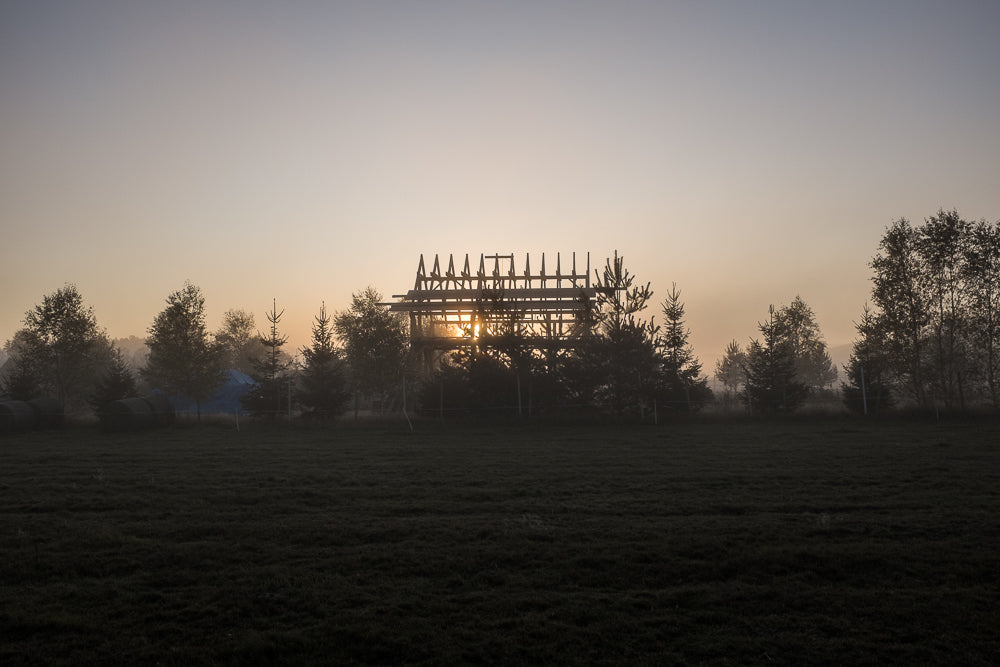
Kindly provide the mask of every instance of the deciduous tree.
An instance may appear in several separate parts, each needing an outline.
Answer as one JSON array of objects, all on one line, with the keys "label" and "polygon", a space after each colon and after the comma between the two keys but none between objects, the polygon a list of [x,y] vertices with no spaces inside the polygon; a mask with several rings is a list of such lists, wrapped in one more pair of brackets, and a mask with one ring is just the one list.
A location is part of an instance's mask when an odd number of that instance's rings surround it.
[{"label": "deciduous tree", "polygon": [[1000,408],[1000,222],[990,224],[984,220],[972,225],[969,232],[970,240],[965,249],[964,266],[964,280],[967,290],[970,324],[970,340],[973,350],[978,350],[977,366],[982,367],[989,399],[993,408]]},{"label": "deciduous tree", "polygon": [[888,228],[880,241],[879,250],[870,265],[874,271],[873,280],[872,301],[879,310],[885,327],[887,350],[891,356],[895,381],[906,388],[906,392],[920,407],[929,405],[925,381],[924,330],[930,320],[930,305],[923,287],[921,259],[917,247],[917,233],[906,219],[900,218]]},{"label": "deciduous tree", "polygon": [[973,369],[969,358],[970,332],[967,326],[969,316],[967,304],[968,300],[963,278],[969,275],[964,266],[970,237],[970,226],[954,211],[946,212],[942,210],[928,219],[917,231],[916,246],[920,258],[926,302],[929,307],[929,322],[930,354],[934,393],[943,403],[945,408],[958,407],[964,409],[966,384]]},{"label": "deciduous tree", "polygon": [[253,314],[242,309],[230,309],[223,315],[223,323],[215,335],[215,339],[223,351],[225,367],[237,370],[248,375],[253,372],[253,360],[263,356],[264,350],[257,331]]},{"label": "deciduous tree", "polygon": [[997,329],[998,284],[997,233],[994,227],[984,222],[972,224],[962,219],[956,211],[940,211],[915,229],[905,220],[897,220],[884,232],[879,251],[870,265],[874,268],[872,299],[884,330],[893,383],[899,389],[900,399],[909,399],[919,406],[964,409],[969,402],[983,402],[998,406]]},{"label": "deciduous tree", "polygon": [[836,381],[838,373],[828,352],[813,311],[800,296],[796,296],[792,303],[777,310],[774,314],[774,321],[777,328],[777,334],[783,345],[793,357],[797,381],[812,389],[820,389],[831,385]]},{"label": "deciduous tree", "polygon": [[27,389],[28,374],[32,375],[35,390],[55,396],[63,402],[68,411],[84,409],[95,384],[111,357],[111,344],[105,332],[98,327],[92,307],[86,305],[75,285],[69,284],[49,295],[43,297],[42,303],[26,313],[23,328],[15,336],[15,342],[9,346],[14,358],[14,373],[21,391]]},{"label": "deciduous tree", "polygon": [[167,307],[157,315],[149,329],[147,342],[151,353],[142,375],[153,387],[162,389],[169,395],[181,395],[194,401],[197,407],[197,415],[200,420],[202,402],[209,398],[224,379],[221,352],[208,333],[205,322],[204,298],[199,287],[185,281],[183,288],[170,294],[166,300]]},{"label": "deciduous tree", "polygon": [[401,384],[407,357],[407,332],[405,320],[389,311],[388,306],[382,305],[382,295],[370,285],[362,292],[353,294],[350,308],[337,314],[334,319],[334,331],[343,343],[349,370],[349,379],[357,397],[359,393],[374,399],[383,410],[389,397]]}]

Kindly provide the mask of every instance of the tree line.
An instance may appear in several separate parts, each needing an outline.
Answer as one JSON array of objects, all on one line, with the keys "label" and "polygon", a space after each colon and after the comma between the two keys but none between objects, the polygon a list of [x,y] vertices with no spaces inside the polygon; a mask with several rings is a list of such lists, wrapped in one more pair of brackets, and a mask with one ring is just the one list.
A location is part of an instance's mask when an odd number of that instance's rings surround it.
[{"label": "tree line", "polygon": [[18,400],[42,394],[56,395],[72,412],[90,408],[99,414],[111,401],[152,389],[191,400],[199,416],[202,406],[225,380],[229,368],[247,373],[252,381],[241,406],[256,417],[271,418],[293,411],[306,418],[331,419],[360,404],[381,411],[408,406],[437,414],[537,414],[597,409],[617,416],[654,414],[656,410],[694,412],[713,397],[689,342],[679,290],[674,286],[662,304],[663,328],[640,315],[653,295],[648,283],[640,286],[617,253],[597,279],[605,286],[586,316],[591,325],[574,350],[536,350],[511,319],[510,329],[478,337],[470,348],[438,358],[434,370],[420,369],[410,348],[406,320],[383,305],[381,293],[371,287],[354,294],[348,309],[331,315],[323,304],[314,319],[310,344],[300,349],[297,362],[284,348],[288,337],[281,332],[282,311],[275,301],[266,315],[268,329],[259,331],[251,312],[228,310],[218,331],[207,330],[204,295],[190,281],[170,296],[147,330],[148,355],[137,372],[99,326],[92,310],[72,284],[62,287],[25,315],[24,326],[5,347],[11,357],[0,383],[0,392]]},{"label": "tree line", "polygon": [[[219,331],[210,332],[206,324],[205,297],[197,286],[189,282],[166,298],[166,307],[156,315],[143,340],[149,355],[133,355],[133,364],[98,325],[93,311],[72,283],[46,296],[24,317],[24,326],[3,346],[8,358],[0,378],[0,397],[26,401],[39,396],[56,396],[71,413],[95,412],[99,416],[115,400],[153,391],[193,401],[199,418],[202,406],[225,381],[230,369],[248,374],[252,381],[241,401],[244,410],[258,417],[273,418],[284,411],[289,390],[294,386],[295,406],[299,415],[327,420],[341,413],[352,391],[371,395],[391,381],[406,347],[405,326],[379,304],[381,296],[371,288],[354,296],[351,308],[333,317],[322,303],[313,323],[311,344],[301,349],[298,363],[283,348],[288,338],[278,328],[284,311],[278,312],[276,301],[266,316],[269,326],[266,333],[259,332],[252,314],[240,309],[226,311]],[[135,358],[143,359],[140,367],[134,368]]]},{"label": "tree line", "polygon": [[880,413],[898,404],[923,409],[966,410],[973,407],[1000,408],[1000,222],[966,221],[955,211],[940,211],[917,227],[905,219],[896,220],[885,231],[870,266],[873,271],[871,305],[866,305],[856,326],[857,333],[847,371],[848,380],[844,387],[844,399],[853,410]]},{"label": "tree line", "polygon": [[406,320],[383,305],[381,294],[372,287],[354,294],[348,309],[331,314],[322,303],[314,319],[310,343],[292,355],[287,350],[277,301],[265,315],[268,327],[260,332],[251,312],[228,309],[217,332],[206,327],[204,296],[190,281],[171,295],[146,332],[147,359],[133,353],[130,360],[107,336],[73,284],[62,287],[26,313],[22,328],[3,346],[8,359],[0,379],[0,395],[23,400],[41,395],[59,397],[70,411],[100,410],[114,399],[154,389],[192,399],[198,412],[234,368],[252,378],[242,402],[245,411],[266,419],[294,411],[305,418],[330,419],[363,405],[376,410],[407,408],[437,415],[602,415],[649,420],[696,412],[712,402],[757,414],[783,414],[798,410],[812,395],[841,401],[851,410],[878,415],[900,407],[960,409],[983,406],[1000,408],[1000,223],[966,222],[954,211],[941,211],[917,228],[901,218],[886,229],[872,262],[872,295],[861,315],[843,383],[837,388],[838,375],[811,307],[798,295],[790,304],[770,308],[758,325],[759,335],[744,346],[732,340],[713,371],[723,390],[716,397],[690,344],[681,292],[675,283],[659,305],[660,323],[647,314],[653,295],[650,284],[639,282],[616,252],[596,274],[597,298],[582,315],[588,325],[572,349],[538,349],[520,330],[516,316],[471,341],[467,348],[439,356],[428,370],[409,348]]}]

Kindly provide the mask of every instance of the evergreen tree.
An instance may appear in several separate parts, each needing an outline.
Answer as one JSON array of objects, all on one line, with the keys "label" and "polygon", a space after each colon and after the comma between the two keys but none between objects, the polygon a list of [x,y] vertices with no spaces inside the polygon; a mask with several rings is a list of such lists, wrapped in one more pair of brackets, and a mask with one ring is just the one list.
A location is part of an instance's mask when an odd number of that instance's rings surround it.
[{"label": "evergreen tree", "polygon": [[260,343],[264,348],[264,354],[252,360],[253,371],[250,375],[255,384],[241,399],[243,406],[256,416],[276,418],[290,400],[288,380],[284,377],[290,363],[282,353],[281,348],[287,341],[287,336],[278,333],[278,324],[285,311],[277,312],[275,300],[271,311],[265,314],[270,325],[269,335],[258,334]]},{"label": "evergreen tree", "polygon": [[662,376],[660,380],[660,395],[668,407],[685,411],[698,411],[713,395],[707,384],[707,378],[701,377],[702,367],[688,341],[690,330],[686,328],[684,320],[685,307],[679,298],[681,294],[675,283],[662,304],[662,311],[665,317],[659,341],[660,352],[662,359]]},{"label": "evergreen tree", "polygon": [[342,413],[349,395],[345,388],[345,382],[343,362],[333,340],[332,320],[323,303],[312,327],[312,346],[302,348],[301,353],[304,361],[300,377],[299,403],[308,410],[310,415],[323,419],[330,419]]},{"label": "evergreen tree", "polygon": [[653,294],[649,282],[643,285],[635,283],[635,277],[624,265],[624,258],[615,253],[613,260],[609,258],[602,273],[596,274],[597,294],[596,307],[590,314],[595,323],[593,333],[580,340],[574,354],[566,358],[562,366],[563,381],[570,401],[577,403],[591,403],[617,416],[633,413],[641,416],[647,409],[651,411],[656,389],[659,384],[661,360],[657,346],[658,328],[651,319],[647,321],[638,316],[646,307]]},{"label": "evergreen tree", "polygon": [[743,396],[755,414],[791,413],[801,405],[808,393],[808,388],[796,379],[795,359],[792,351],[781,336],[781,331],[775,316],[775,309],[771,305],[769,321],[757,324],[764,341],[752,340],[747,353],[747,374]]},{"label": "evergreen tree", "polygon": [[99,417],[103,415],[109,404],[117,400],[134,396],[138,393],[135,379],[123,354],[119,348],[115,347],[112,352],[111,363],[102,378],[98,383],[92,396],[90,402],[95,414]]},{"label": "evergreen tree", "polygon": [[858,335],[853,344],[852,354],[846,367],[847,381],[842,387],[842,393],[845,405],[853,411],[871,415],[879,415],[891,408],[893,404],[890,374],[891,370],[891,361],[885,345],[886,335],[884,323],[866,304],[860,321],[855,324]]},{"label": "evergreen tree", "polygon": [[3,376],[0,380],[0,396],[15,400],[26,401],[39,397],[43,391],[39,379],[41,374],[36,366],[39,362],[33,355],[27,352],[26,332],[22,330],[17,332],[11,340],[7,341],[5,348],[10,356],[3,368]]},{"label": "evergreen tree", "polygon": [[124,360],[135,377],[141,369],[145,367],[148,361],[149,351],[145,338],[140,338],[134,335],[126,337],[112,339],[112,343],[121,353]]},{"label": "evergreen tree", "polygon": [[224,379],[222,364],[222,354],[209,335],[205,323],[204,297],[198,287],[186,281],[183,288],[169,295],[166,301],[167,307],[157,315],[149,329],[147,341],[150,351],[148,362],[141,375],[154,387],[162,389],[169,395],[180,395],[194,401],[197,407],[197,415],[200,420],[202,402],[209,398]]}]

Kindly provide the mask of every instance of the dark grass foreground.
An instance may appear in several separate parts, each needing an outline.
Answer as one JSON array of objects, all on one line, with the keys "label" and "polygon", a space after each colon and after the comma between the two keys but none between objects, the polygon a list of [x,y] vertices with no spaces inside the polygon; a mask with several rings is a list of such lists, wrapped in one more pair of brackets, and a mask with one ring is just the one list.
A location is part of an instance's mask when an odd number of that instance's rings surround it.
[{"label": "dark grass foreground", "polygon": [[316,430],[183,428],[143,434],[107,435],[83,429],[0,439],[0,664],[91,663],[466,663],[991,664],[1000,656],[1000,427],[994,421],[968,425],[826,422],[690,424],[672,427],[447,429],[419,423],[415,435],[393,427]]}]

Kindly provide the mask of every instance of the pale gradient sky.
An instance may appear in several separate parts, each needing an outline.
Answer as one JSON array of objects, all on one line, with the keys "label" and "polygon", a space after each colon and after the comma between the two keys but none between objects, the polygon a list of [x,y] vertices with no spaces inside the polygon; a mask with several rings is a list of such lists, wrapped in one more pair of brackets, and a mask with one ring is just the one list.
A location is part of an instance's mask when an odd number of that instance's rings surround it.
[{"label": "pale gradient sky", "polygon": [[212,329],[229,307],[251,310],[259,323],[275,297],[293,346],[305,345],[321,300],[332,310],[346,309],[351,293],[372,284],[388,296],[411,287],[419,254],[532,253],[591,253],[595,267],[617,249],[640,280],[651,281],[657,306],[674,281],[682,291],[695,350],[709,371],[729,340],[748,341],[771,304],[786,304],[799,294],[811,305],[830,346],[848,343],[870,290],[869,262],[885,227],[900,216],[918,223],[941,208],[956,208],[966,219],[1000,218],[1000,1],[778,2],[110,2],[94,1],[0,3],[0,342],[11,337],[30,308],[67,282],[75,283],[111,336],[143,335],[169,294],[189,279],[202,288]]}]

